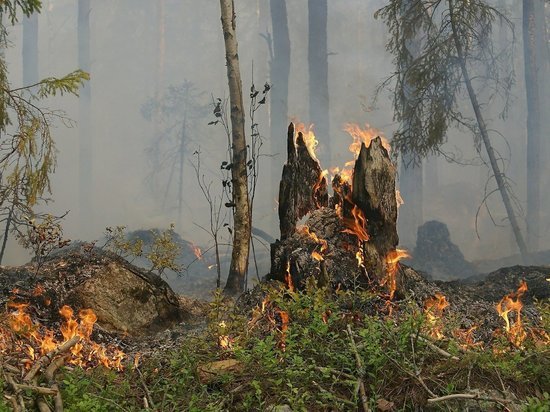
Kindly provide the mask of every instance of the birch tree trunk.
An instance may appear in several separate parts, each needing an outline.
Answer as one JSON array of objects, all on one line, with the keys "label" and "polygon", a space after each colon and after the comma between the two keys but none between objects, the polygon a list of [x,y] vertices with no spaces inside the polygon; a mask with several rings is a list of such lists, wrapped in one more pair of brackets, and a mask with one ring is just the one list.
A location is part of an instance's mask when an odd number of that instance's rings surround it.
[{"label": "birch tree trunk", "polygon": [[244,116],[241,78],[240,73],[236,32],[236,25],[233,0],[220,0],[222,26],[225,44],[227,73],[228,79],[231,115],[232,159],[232,166],[231,170],[232,178],[233,218],[234,219],[232,256],[229,273],[224,292],[229,295],[236,295],[244,291],[246,274],[248,267],[248,261],[251,232],[251,215],[249,206],[247,172],[247,153],[246,138],[244,128]]}]

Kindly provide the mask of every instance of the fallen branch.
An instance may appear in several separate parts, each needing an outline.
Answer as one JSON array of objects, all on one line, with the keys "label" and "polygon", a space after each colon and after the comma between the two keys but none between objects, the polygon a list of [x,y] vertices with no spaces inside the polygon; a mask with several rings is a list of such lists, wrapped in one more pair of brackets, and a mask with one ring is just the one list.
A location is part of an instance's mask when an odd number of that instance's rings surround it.
[{"label": "fallen branch", "polygon": [[368,404],[368,399],[362,376],[364,372],[363,369],[363,363],[356,346],[350,324],[347,325],[347,330],[349,337],[352,349],[354,353],[356,360],[356,365],[358,369],[360,376],[358,379],[359,388],[361,396],[362,405],[364,412],[370,412],[370,408]]},{"label": "fallen branch", "polygon": [[23,380],[27,382],[31,381],[41,368],[49,364],[55,356],[66,352],[80,341],[81,338],[79,336],[75,336],[64,343],[40,358],[33,366],[25,376]]},{"label": "fallen branch", "polygon": [[139,374],[140,380],[146,396],[145,400],[146,399],[149,405],[152,409],[156,410],[155,404],[152,399],[151,394],[145,382],[145,380],[142,373],[140,369],[136,366],[135,368]]},{"label": "fallen branch", "polygon": [[504,404],[513,402],[513,400],[493,397],[489,397],[478,394],[471,394],[463,393],[461,394],[452,394],[434,398],[429,398],[427,401],[430,403],[443,402],[451,400],[455,400],[466,399],[473,400],[486,401],[498,403],[504,403]]},{"label": "fallen branch", "polygon": [[417,336],[418,340],[426,344],[427,346],[441,355],[447,358],[449,358],[455,361],[461,360],[457,357],[453,355],[442,349],[433,343],[428,339],[421,336]]},{"label": "fallen branch", "polygon": [[54,399],[54,406],[55,412],[62,412],[64,408],[63,407],[63,403],[62,396],[57,383],[54,378],[55,373],[60,367],[64,365],[65,361],[65,356],[60,356],[52,361],[49,366],[45,369],[44,375],[46,379],[53,389],[59,390]]}]

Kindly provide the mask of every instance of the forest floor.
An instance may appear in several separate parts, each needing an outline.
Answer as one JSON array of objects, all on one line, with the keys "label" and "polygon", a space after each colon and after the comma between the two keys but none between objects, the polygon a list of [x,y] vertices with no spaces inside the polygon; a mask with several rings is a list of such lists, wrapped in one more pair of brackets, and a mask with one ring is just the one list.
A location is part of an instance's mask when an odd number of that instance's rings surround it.
[{"label": "forest floor", "polygon": [[[210,303],[182,298],[182,304],[190,306],[194,312],[193,318],[151,338],[127,339],[122,347],[125,357],[122,371],[100,367],[87,370],[76,367],[66,367],[58,376],[65,411],[220,411],[224,410],[315,411],[393,410],[548,411],[550,407],[550,346],[539,337],[550,330],[550,302],[537,302],[541,320],[536,336],[528,324],[524,325],[526,333],[521,343],[513,341],[500,329],[488,343],[473,341],[466,331],[458,331],[449,316],[432,317],[408,299],[387,305],[379,296],[363,290],[331,292],[313,287],[303,292],[290,291],[277,282],[256,287],[235,303],[215,292]],[[5,397],[0,402],[0,411],[13,410]]]}]

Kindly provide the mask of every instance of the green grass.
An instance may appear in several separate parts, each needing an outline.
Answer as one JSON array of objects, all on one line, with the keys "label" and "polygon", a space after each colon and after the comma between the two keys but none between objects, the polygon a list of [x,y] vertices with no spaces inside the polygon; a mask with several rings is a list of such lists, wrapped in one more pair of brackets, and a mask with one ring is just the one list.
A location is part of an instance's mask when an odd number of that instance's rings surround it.
[{"label": "green grass", "polygon": [[[216,296],[211,306],[208,327],[199,334],[185,338],[177,350],[161,352],[142,360],[138,372],[129,365],[124,372],[118,373],[101,368],[89,371],[76,370],[63,372],[61,388],[66,411],[145,411],[146,398],[150,408],[160,411],[215,411],[224,410],[255,411],[278,405],[288,405],[295,411],[338,411],[361,410],[357,381],[363,379],[371,409],[376,410],[377,402],[393,402],[395,410],[463,410],[465,404],[457,401],[428,404],[426,399],[477,389],[490,397],[504,397],[503,391],[516,397],[516,403],[526,411],[549,411],[550,364],[548,347],[527,344],[523,350],[513,349],[505,341],[494,343],[502,346],[501,351],[491,349],[462,351],[451,338],[435,343],[441,348],[459,356],[459,361],[447,358],[430,347],[419,337],[425,332],[426,323],[420,310],[412,305],[399,307],[391,318],[386,315],[368,316],[361,309],[375,303],[376,297],[367,293],[329,293],[325,290],[312,288],[305,293],[292,293],[279,289],[265,289],[268,303],[263,313],[259,307],[248,311],[226,306],[220,295]],[[210,362],[233,358],[240,363],[236,369],[208,381],[201,380],[199,369]],[[346,328],[350,325],[363,367],[358,369],[355,354]],[[232,343],[231,349],[221,349],[218,344],[218,335],[229,335]],[[478,406],[483,410],[499,405],[489,401],[479,401]],[[289,320],[284,331],[282,312],[287,313]]]}]

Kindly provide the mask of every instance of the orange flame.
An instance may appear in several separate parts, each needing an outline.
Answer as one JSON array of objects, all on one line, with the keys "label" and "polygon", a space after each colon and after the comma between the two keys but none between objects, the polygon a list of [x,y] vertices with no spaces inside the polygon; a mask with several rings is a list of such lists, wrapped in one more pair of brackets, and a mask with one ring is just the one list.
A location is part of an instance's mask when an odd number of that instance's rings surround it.
[{"label": "orange flame", "polygon": [[287,287],[292,293],[295,289],[294,288],[292,277],[290,271],[290,261],[287,261],[287,265],[285,275],[285,282],[287,286]]},{"label": "orange flame", "polygon": [[[122,370],[122,360],[126,355],[118,349],[111,349],[112,358],[108,357],[106,348],[90,340],[90,336],[98,316],[90,309],[84,309],[80,311],[78,316],[79,320],[73,319],[74,311],[68,306],[63,306],[59,311],[64,320],[60,328],[63,340],[58,342],[53,331],[46,329],[41,334],[41,326],[34,323],[26,310],[29,304],[9,302],[8,307],[16,310],[8,315],[8,324],[13,332],[22,335],[31,341],[16,350],[24,351],[28,354],[31,361],[36,359],[36,352],[39,348],[40,355],[44,355],[54,350],[60,345],[75,336],[79,336],[83,339],[71,348],[71,356],[70,363],[81,366],[90,366],[95,361],[108,367]],[[2,345],[0,349],[5,350],[9,347],[6,337],[9,331],[2,331]],[[29,368],[32,362],[25,362]],[[87,357],[83,352],[87,351]]]},{"label": "orange flame", "polygon": [[323,254],[327,251],[328,247],[328,242],[324,239],[319,238],[315,233],[310,231],[308,226],[305,225],[297,227],[297,232],[306,236],[310,238],[314,242],[321,246],[320,247],[319,251],[315,250],[311,253],[312,258],[318,261],[324,260]]},{"label": "orange flame", "polygon": [[355,204],[351,212],[354,219],[348,218],[343,218],[343,222],[346,227],[343,231],[344,233],[348,233],[356,236],[360,242],[369,241],[369,236],[366,230],[366,218],[362,210]]},{"label": "orange flame", "polygon": [[318,146],[318,142],[313,131],[314,124],[310,124],[307,128],[304,123],[299,122],[295,122],[295,132],[297,136],[301,131],[305,144],[310,155],[314,160],[318,161],[315,151],[317,146]]},{"label": "orange flame", "polygon": [[288,328],[289,318],[288,312],[287,312],[283,310],[278,310],[278,313],[280,317],[281,321],[281,325],[279,329],[281,334],[279,342],[279,346],[283,352],[286,350],[286,336]]},{"label": "orange flame", "polygon": [[442,331],[443,327],[441,320],[443,313],[444,309],[449,306],[449,304],[445,296],[437,292],[436,295],[425,300],[424,307],[426,315],[427,323],[429,328],[428,333],[432,338],[437,339],[441,339],[445,336]]},{"label": "orange flame", "polygon": [[361,148],[362,142],[368,147],[373,139],[379,136],[381,137],[383,147],[390,153],[391,147],[389,141],[384,137],[383,132],[365,123],[365,127],[363,130],[359,125],[352,123],[348,123],[344,125],[343,130],[347,132],[353,139],[353,142],[350,144],[349,149],[354,155],[356,160],[358,156]]},{"label": "orange flame", "polygon": [[[509,341],[517,347],[521,347],[522,342],[524,341],[527,335],[523,326],[521,318],[521,310],[523,306],[521,299],[522,295],[528,290],[526,281],[522,280],[516,292],[513,292],[503,297],[500,302],[496,305],[496,309],[499,314],[505,321],[505,331],[507,332]],[[509,316],[509,312],[516,311],[516,320],[512,325]]]},{"label": "orange flame", "polygon": [[195,256],[196,256],[197,260],[201,260],[202,258],[202,253],[201,249],[197,246],[195,244],[191,243],[191,248]]},{"label": "orange flame", "polygon": [[398,268],[399,261],[404,258],[410,257],[409,253],[405,250],[401,249],[395,249],[387,254],[385,258],[386,268],[386,277],[382,280],[381,285],[387,285],[389,290],[389,300],[392,300],[395,293],[397,287],[397,283],[396,276]]}]

